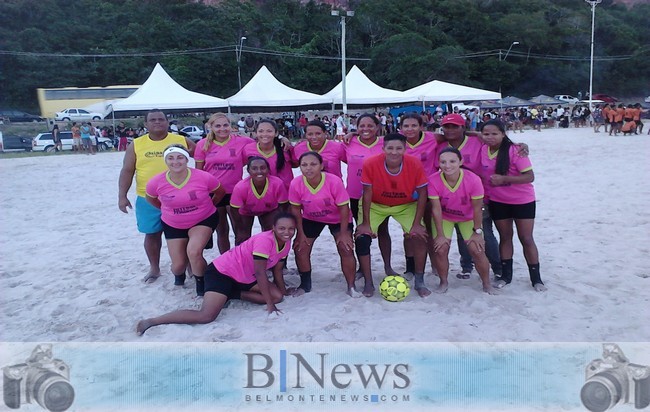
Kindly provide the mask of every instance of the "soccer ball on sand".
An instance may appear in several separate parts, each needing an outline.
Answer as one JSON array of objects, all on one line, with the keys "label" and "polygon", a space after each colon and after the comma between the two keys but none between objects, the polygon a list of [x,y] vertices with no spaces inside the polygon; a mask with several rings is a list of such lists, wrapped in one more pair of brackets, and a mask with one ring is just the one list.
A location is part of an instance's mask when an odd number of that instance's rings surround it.
[{"label": "soccer ball on sand", "polygon": [[398,302],[404,300],[408,295],[410,291],[409,285],[407,281],[404,277],[400,276],[394,276],[390,275],[385,277],[382,281],[380,285],[380,293],[383,298],[388,301],[393,302]]}]

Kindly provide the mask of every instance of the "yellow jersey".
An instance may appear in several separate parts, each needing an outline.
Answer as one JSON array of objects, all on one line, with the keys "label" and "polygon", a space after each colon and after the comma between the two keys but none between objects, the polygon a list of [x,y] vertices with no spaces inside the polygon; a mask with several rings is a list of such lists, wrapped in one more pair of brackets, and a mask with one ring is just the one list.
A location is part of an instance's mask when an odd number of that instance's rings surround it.
[{"label": "yellow jersey", "polygon": [[146,134],[133,140],[134,150],[136,157],[136,192],[138,196],[146,197],[146,185],[151,178],[167,170],[167,167],[163,158],[163,152],[169,145],[176,144],[180,144],[187,149],[186,141],[184,137],[176,134],[168,133],[164,139],[159,141],[154,141]]}]

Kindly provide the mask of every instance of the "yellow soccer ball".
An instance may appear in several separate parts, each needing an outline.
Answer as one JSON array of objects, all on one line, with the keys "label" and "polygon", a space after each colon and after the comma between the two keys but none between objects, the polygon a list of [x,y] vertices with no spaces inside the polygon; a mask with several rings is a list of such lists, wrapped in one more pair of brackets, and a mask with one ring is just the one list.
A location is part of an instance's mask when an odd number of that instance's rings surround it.
[{"label": "yellow soccer ball", "polygon": [[410,291],[409,285],[407,281],[404,277],[398,275],[394,276],[390,275],[384,278],[380,284],[380,288],[379,288],[381,296],[386,300],[392,302],[399,302],[405,299],[408,295]]}]

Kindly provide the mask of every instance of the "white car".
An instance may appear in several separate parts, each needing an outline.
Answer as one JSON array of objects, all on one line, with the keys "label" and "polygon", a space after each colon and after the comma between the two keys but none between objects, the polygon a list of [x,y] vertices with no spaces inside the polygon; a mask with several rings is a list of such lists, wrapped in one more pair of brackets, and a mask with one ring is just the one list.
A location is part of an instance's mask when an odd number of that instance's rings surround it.
[{"label": "white car", "polygon": [[58,121],[82,121],[101,120],[105,117],[103,114],[95,112],[90,112],[84,109],[76,108],[69,108],[59,112],[55,112],[55,119]]},{"label": "white car", "polygon": [[[32,150],[35,151],[54,152],[55,147],[51,131],[46,133],[41,133],[34,137],[32,143]],[[63,150],[72,150],[73,139],[72,138],[72,132],[68,131],[62,131],[60,133]],[[98,139],[97,151],[106,151],[114,147],[110,138],[100,137]]]},{"label": "white car", "polygon": [[554,98],[565,102],[571,104],[577,104],[581,101],[579,99],[570,95],[555,95]]},{"label": "white car", "polygon": [[203,137],[203,129],[197,126],[186,126],[179,131],[185,133],[186,133],[192,141],[197,142]]}]

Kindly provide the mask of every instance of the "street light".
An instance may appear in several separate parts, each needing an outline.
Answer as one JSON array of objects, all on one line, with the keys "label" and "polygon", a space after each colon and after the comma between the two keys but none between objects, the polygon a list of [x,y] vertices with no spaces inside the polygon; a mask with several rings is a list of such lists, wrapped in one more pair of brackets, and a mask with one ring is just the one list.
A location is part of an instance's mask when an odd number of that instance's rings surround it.
[{"label": "street light", "polygon": [[[517,41],[513,41],[507,51],[504,57],[502,58],[501,59],[502,53],[502,49],[499,49],[499,61],[505,61],[513,46],[521,44]],[[500,111],[504,110],[503,109],[503,102],[502,104],[503,97],[501,97],[500,104]],[[499,92],[501,95],[501,79],[499,82]]]},{"label": "street light", "polygon": [[510,46],[505,55],[505,58],[504,56],[502,60],[501,57],[501,49],[499,55],[500,60],[506,61],[505,60],[507,59],[508,55],[511,50],[513,46],[521,44],[517,41],[513,41]]},{"label": "street light", "polygon": [[240,65],[241,59],[241,55],[242,51],[243,43],[247,38],[248,37],[242,36],[239,43],[238,47],[236,50],[237,63],[238,73],[238,81],[239,89],[240,91],[242,87],[241,84],[241,63]]},{"label": "street light", "polygon": [[601,3],[602,0],[584,0],[591,5],[592,14],[591,35],[591,45],[590,68],[590,72],[589,95],[589,109],[591,113],[593,110],[593,101],[592,103],[593,97],[593,73],[594,51],[594,38],[595,16],[595,9],[597,4]]},{"label": "street light", "polygon": [[350,17],[354,16],[354,11],[345,11],[344,10],[342,14],[339,10],[332,10],[331,13],[332,16],[340,16],[341,32],[341,61],[342,93],[342,110],[344,114],[347,114],[346,87],[346,44],[345,40],[346,36],[346,16]]}]

